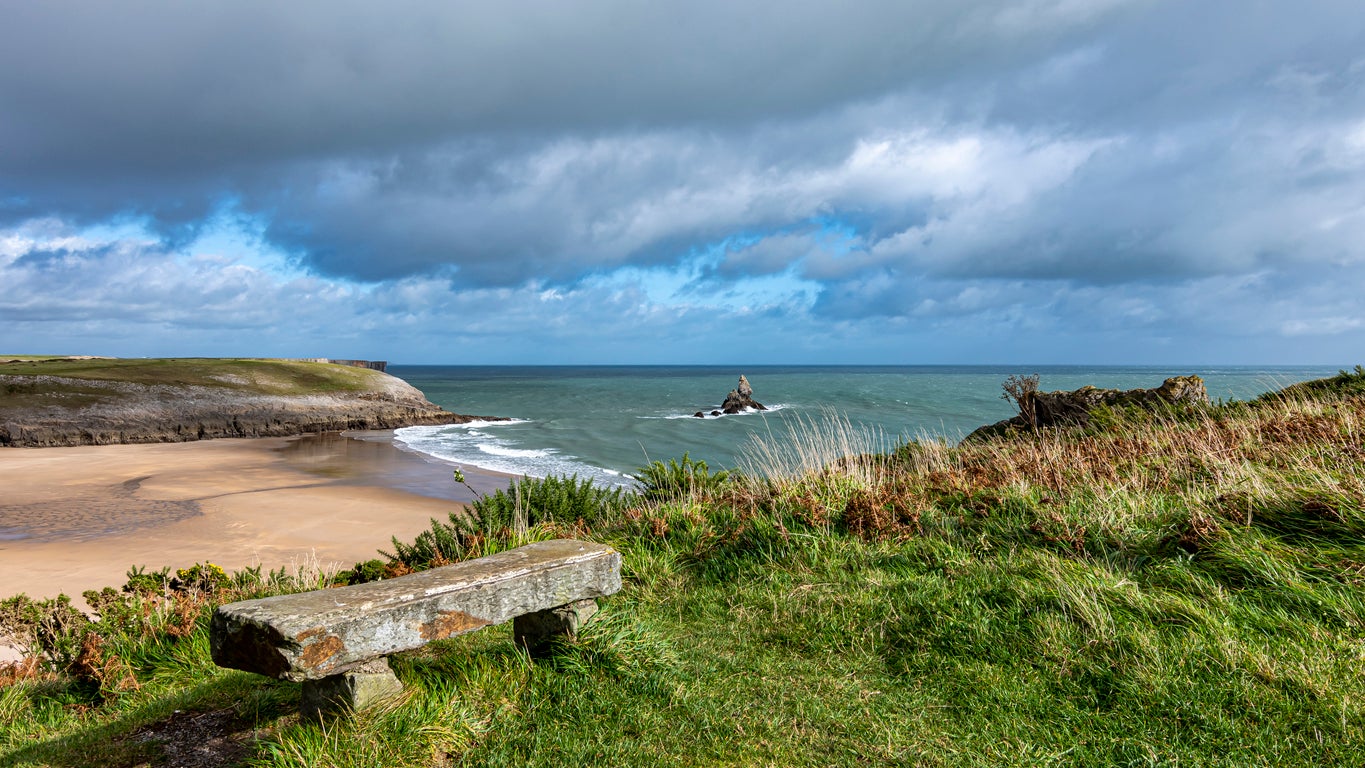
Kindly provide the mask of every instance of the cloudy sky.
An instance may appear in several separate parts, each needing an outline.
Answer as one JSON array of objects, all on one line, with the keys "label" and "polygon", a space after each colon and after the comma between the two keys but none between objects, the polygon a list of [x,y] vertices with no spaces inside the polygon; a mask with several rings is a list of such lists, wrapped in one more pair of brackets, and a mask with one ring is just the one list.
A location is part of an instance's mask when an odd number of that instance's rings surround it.
[{"label": "cloudy sky", "polygon": [[635,0],[452,2],[0,2],[0,352],[141,355],[345,356],[434,363],[1365,363],[1365,16],[1356,0],[905,0],[646,3]]}]

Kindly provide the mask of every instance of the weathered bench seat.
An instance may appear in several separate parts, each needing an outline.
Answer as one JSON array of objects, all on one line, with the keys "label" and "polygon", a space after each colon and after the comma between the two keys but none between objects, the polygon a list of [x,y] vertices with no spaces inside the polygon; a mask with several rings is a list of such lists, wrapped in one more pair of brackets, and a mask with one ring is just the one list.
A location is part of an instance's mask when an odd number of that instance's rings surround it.
[{"label": "weathered bench seat", "polygon": [[573,637],[579,624],[597,610],[595,600],[620,590],[620,554],[606,545],[563,539],[535,543],[486,557],[378,582],[232,603],[217,608],[211,622],[211,656],[217,665],[305,683],[305,710],[311,692],[328,699],[344,698],[370,677],[379,676],[381,689],[391,689],[398,684],[383,659],[391,654],[420,647],[426,643],[513,620],[516,639],[536,653],[557,636]]}]

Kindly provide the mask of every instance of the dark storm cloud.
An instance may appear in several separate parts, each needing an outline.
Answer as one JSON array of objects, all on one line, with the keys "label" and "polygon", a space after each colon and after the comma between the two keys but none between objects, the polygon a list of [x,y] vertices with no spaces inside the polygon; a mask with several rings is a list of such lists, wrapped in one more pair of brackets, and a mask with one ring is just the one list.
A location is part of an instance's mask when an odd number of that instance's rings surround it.
[{"label": "dark storm cloud", "polygon": [[[485,176],[446,164],[451,147],[493,166],[518,162],[528,142],[551,146],[561,138],[742,129],[728,152],[763,151],[744,142],[776,142],[795,156],[830,157],[815,125],[807,137],[784,136],[779,120],[812,115],[960,73],[1007,67],[1098,23],[1112,2],[1091,8],[1071,2],[1037,2],[1027,25],[1012,19],[1011,4],[904,3],[887,1],[840,9],[821,3],[701,3],[666,7],[627,2],[572,4],[544,2],[416,4],[390,8],[367,3],[147,3],[116,5],[6,3],[0,34],[0,185],[24,202],[7,206],[10,219],[57,212],[89,219],[129,211],[179,226],[203,216],[226,196],[240,196],[247,210],[275,211],[283,197],[297,220],[279,228],[296,242],[336,256],[327,266],[362,273],[377,249],[392,254],[403,241],[379,228],[349,256],[339,254],[356,233],[329,239],[326,203],[311,200],[336,164],[397,165],[403,173],[382,191],[403,183],[418,199],[437,203],[453,189],[477,188]],[[449,247],[416,247],[422,262],[457,261],[480,235],[459,216],[460,198],[445,222],[414,221],[417,231]],[[557,224],[558,233],[544,246],[533,235],[522,251],[530,260],[573,260],[580,212]],[[655,186],[683,188],[693,183],[686,168],[653,168]],[[609,197],[579,202],[598,218],[618,216]],[[492,181],[523,185],[527,180],[495,171]],[[650,150],[666,158],[668,146]]]},{"label": "dark storm cloud", "polygon": [[1007,64],[1100,15],[1067,10],[1076,3],[1038,3],[1039,22],[1026,30],[1001,29],[993,20],[1009,3],[962,9],[955,3],[866,2],[844,10],[816,2],[648,4],[621,2],[417,3],[391,7],[359,2],[279,3],[274,2],[89,4],[7,2],[0,40],[5,65],[0,85],[6,116],[7,171],[84,174],[102,170],[169,175],[237,169],[240,165],[378,151],[465,135],[512,132],[538,135],[695,122],[726,124],[818,111],[831,105],[873,96],[952,70]]},{"label": "dark storm cloud", "polygon": [[[109,302],[138,317],[191,322],[158,306],[198,280],[227,323],[239,294],[298,295],[340,312],[348,279],[368,282],[370,319],[409,315],[439,324],[474,306],[585,327],[610,321],[587,308],[638,301],[653,314],[618,327],[662,328],[685,317],[770,317],[838,347],[821,322],[913,333],[955,322],[984,329],[1077,327],[1145,329],[1158,346],[1181,322],[1231,333],[1230,316],[1282,337],[1357,332],[1365,307],[1342,280],[1360,276],[1365,209],[1365,21],[1355,2],[1116,0],[889,0],[841,6],[812,2],[646,4],[634,2],[376,3],[0,3],[0,228],[0,238],[48,217],[66,227],[142,220],[158,244],[69,253],[54,235],[11,247],[6,317],[38,312],[62,280],[96,269]],[[225,263],[187,261],[176,253],[222,216],[235,216],[310,277],[275,278]],[[1216,318],[1174,306],[1200,294],[1239,304]],[[621,287],[631,274],[686,286],[670,299],[649,286]],[[97,317],[101,302],[60,304],[75,316]],[[1319,310],[1291,310],[1281,293],[1312,301]],[[1252,307],[1276,307],[1284,319],[1261,323]],[[239,316],[266,328],[271,320],[242,304]]]}]

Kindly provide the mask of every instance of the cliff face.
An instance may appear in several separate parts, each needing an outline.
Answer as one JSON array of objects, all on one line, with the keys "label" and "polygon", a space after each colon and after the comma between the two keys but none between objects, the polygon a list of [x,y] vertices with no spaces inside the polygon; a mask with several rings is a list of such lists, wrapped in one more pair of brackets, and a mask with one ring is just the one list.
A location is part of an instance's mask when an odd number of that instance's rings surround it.
[{"label": "cliff face", "polygon": [[479,418],[451,413],[427,401],[421,392],[397,378],[374,372],[361,390],[295,394],[276,394],[243,388],[180,384],[153,384],[45,375],[6,375],[0,378],[0,446],[62,446],[123,443],[177,442],[224,437],[265,437],[351,429],[384,429],[418,425],[463,423]]}]

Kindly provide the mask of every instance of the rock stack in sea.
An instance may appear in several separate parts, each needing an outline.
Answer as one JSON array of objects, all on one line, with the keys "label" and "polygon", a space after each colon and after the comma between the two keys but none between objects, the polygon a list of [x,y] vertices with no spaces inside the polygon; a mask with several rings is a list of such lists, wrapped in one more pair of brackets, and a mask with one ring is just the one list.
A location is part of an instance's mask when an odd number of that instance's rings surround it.
[{"label": "rock stack in sea", "polygon": [[[737,387],[728,394],[720,408],[710,412],[710,416],[730,415],[742,413],[748,410],[768,410],[765,406],[753,399],[753,390],[745,375],[740,375]],[[707,414],[701,410],[693,414],[697,418],[704,418]]]}]

